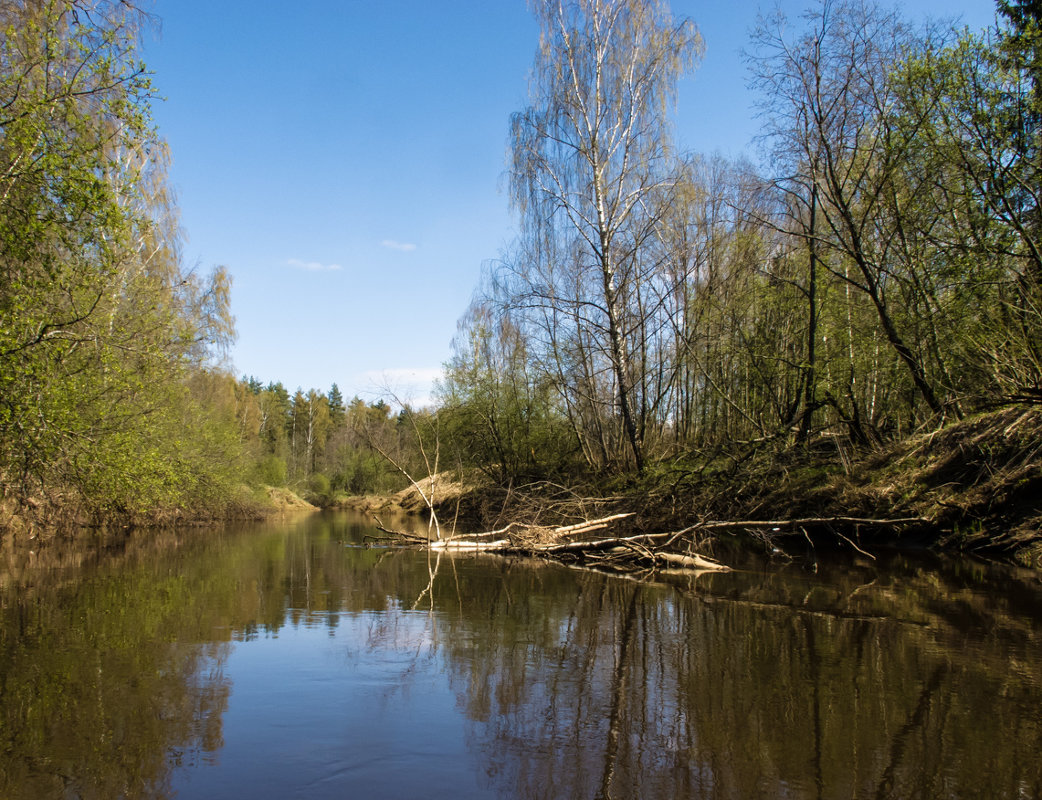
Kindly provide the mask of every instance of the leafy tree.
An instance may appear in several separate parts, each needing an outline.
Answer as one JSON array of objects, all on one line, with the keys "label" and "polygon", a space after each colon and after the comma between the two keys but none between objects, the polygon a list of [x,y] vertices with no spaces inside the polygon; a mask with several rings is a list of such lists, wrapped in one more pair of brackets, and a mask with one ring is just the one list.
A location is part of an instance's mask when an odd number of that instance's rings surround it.
[{"label": "leafy tree", "polygon": [[282,382],[270,383],[258,394],[258,404],[260,409],[261,421],[258,432],[263,452],[277,457],[285,462],[289,455],[289,449],[287,432],[290,418],[290,397]]},{"label": "leafy tree", "polygon": [[0,267],[0,483],[19,496],[67,491],[98,513],[215,503],[233,485],[228,472],[239,463],[235,452],[245,416],[236,417],[235,405],[220,406],[228,396],[206,388],[214,365],[235,333],[228,307],[230,278],[221,268],[207,275],[182,268],[176,212],[166,181],[166,148],[152,127],[149,104],[152,91],[145,68],[136,57],[137,36],[146,17],[130,2],[111,0],[46,0],[36,3],[0,2]]},{"label": "leafy tree", "polygon": [[333,383],[327,395],[327,402],[329,411],[330,423],[333,429],[339,428],[345,422],[346,411],[342,394],[337,384]]},{"label": "leafy tree", "polygon": [[395,429],[395,421],[390,418],[390,406],[381,399],[369,404],[355,396],[346,406],[341,424],[335,426],[331,424],[321,452],[316,456],[316,469],[329,477],[330,490],[359,495],[368,493],[396,491],[404,486],[404,480],[394,467],[377,451],[376,446],[397,458],[412,459],[403,455],[402,444]]},{"label": "leafy tree", "polygon": [[814,237],[822,251],[817,262],[871,302],[886,342],[907,370],[917,392],[934,415],[946,410],[936,377],[927,371],[927,359],[913,320],[902,326],[898,298],[907,284],[916,282],[917,259],[903,248],[899,228],[918,222],[893,216],[902,203],[893,201],[909,187],[899,185],[908,173],[902,170],[916,144],[908,129],[895,125],[890,112],[898,102],[898,90],[891,76],[906,52],[920,44],[895,12],[886,12],[864,0],[841,2],[823,1],[817,12],[808,15],[808,27],[803,34],[791,39],[781,15],[763,24],[756,35],[758,84],[764,93],[770,115],[770,132],[788,158],[782,162],[787,172],[780,182],[789,184],[794,195],[811,190],[825,229]]},{"label": "leafy tree", "polygon": [[[1032,61],[1030,35],[1013,27],[996,31],[994,41],[965,31],[947,46],[913,54],[898,73],[901,91],[900,124],[914,131],[918,147],[917,158],[908,163],[909,176],[930,175],[929,190],[916,199],[925,206],[931,222],[909,229],[909,235],[928,238],[923,250],[933,254],[937,285],[934,316],[952,320],[941,338],[953,353],[953,374],[962,376],[959,387],[963,393],[980,398],[999,393],[1011,397],[1036,398],[1042,395],[1042,250],[1039,221],[1042,162],[1034,80],[1028,67]],[[1025,30],[1031,31],[1030,16],[1024,16]]]},{"label": "leafy tree", "polygon": [[483,469],[504,486],[522,479],[567,475],[575,465],[576,441],[555,404],[552,386],[543,374],[533,369],[524,338],[507,311],[497,314],[491,304],[475,301],[461,323],[461,329],[454,342],[454,356],[446,366],[446,377],[439,389],[445,441],[451,443],[458,461],[466,466]]}]

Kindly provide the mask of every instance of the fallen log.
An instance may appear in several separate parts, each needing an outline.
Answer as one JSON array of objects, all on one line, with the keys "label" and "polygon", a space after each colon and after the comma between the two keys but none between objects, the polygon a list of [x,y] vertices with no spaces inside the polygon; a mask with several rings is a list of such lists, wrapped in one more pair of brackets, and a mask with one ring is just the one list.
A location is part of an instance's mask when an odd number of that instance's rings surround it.
[{"label": "fallen log", "polygon": [[628,512],[566,526],[554,528],[554,533],[558,535],[576,535],[602,529],[606,527],[612,522],[627,518],[634,516],[633,512]]},{"label": "fallen log", "polygon": [[606,539],[577,541],[560,543],[551,543],[540,545],[535,545],[529,548],[536,552],[555,553],[602,550],[620,546],[629,543],[654,543],[659,540],[665,540],[674,535],[670,533],[662,533],[660,534],[641,534],[628,537],[615,537]]},{"label": "fallen log", "polygon": [[687,569],[703,571],[729,571],[730,567],[698,554],[664,549],[662,543],[676,539],[676,533],[661,533],[603,539],[592,541],[562,543],[557,545],[547,545],[530,549],[531,555],[562,555],[566,554],[586,556],[605,553],[622,562],[637,562],[650,566],[666,566],[676,569]]},{"label": "fallen log", "polygon": [[386,528],[379,517],[374,514],[373,517],[375,521],[374,527],[389,535],[386,537],[379,537],[368,535],[362,537],[364,542],[372,541],[405,543],[413,546],[420,545],[425,545],[429,542],[428,538],[421,535],[399,530]]},{"label": "fallen log", "polygon": [[429,543],[430,549],[440,551],[492,551],[503,550],[510,547],[511,543],[509,539],[486,541],[474,540],[461,537],[454,537],[450,539],[435,540]]},{"label": "fallen log", "polygon": [[546,558],[577,564],[596,563],[600,568],[620,572],[651,574],[660,569],[678,570],[691,572],[726,571],[730,567],[691,551],[692,542],[685,536],[698,527],[693,526],[679,531],[586,539],[575,538],[603,530],[620,521],[633,517],[634,513],[618,513],[610,516],[552,528],[514,522],[495,530],[428,540],[415,534],[387,529],[377,517],[377,528],[390,536],[380,541],[396,541],[403,546],[423,545],[437,552],[467,552],[496,553]]},{"label": "fallen log", "polygon": [[[633,515],[621,514],[613,517],[552,529],[548,538],[546,529],[537,529],[533,535],[528,535],[528,526],[516,525],[517,532],[506,539],[483,541],[480,534],[470,537],[457,537],[444,543],[434,543],[431,548],[442,549],[478,551],[547,558],[573,563],[597,563],[599,567],[622,571],[668,569],[696,571],[727,571],[729,567],[699,554],[690,552],[689,542],[683,538],[686,531],[680,531],[578,540],[561,541],[564,537],[603,529],[613,522]],[[679,549],[673,549],[679,543],[686,546]]]},{"label": "fallen log", "polygon": [[917,524],[933,524],[930,519],[922,517],[911,517],[883,519],[840,516],[827,517],[805,518],[782,520],[711,521],[704,521],[694,524],[691,528],[718,529],[767,528],[798,528],[802,526],[825,525],[861,525],[880,528],[895,527]]},{"label": "fallen log", "polygon": [[726,571],[730,568],[695,551],[695,534],[718,531],[739,530],[759,531],[768,536],[806,533],[806,527],[826,527],[860,553],[874,557],[841,532],[841,528],[857,528],[894,529],[908,525],[929,524],[929,520],[920,516],[885,519],[841,516],[770,520],[704,520],[676,531],[590,538],[576,538],[605,530],[615,523],[633,517],[633,513],[621,513],[557,527],[550,527],[513,522],[499,529],[432,540],[419,535],[386,529],[377,517],[377,527],[404,546],[424,546],[439,552],[482,552],[549,558],[573,564],[596,563],[599,568],[641,573],[665,570]]}]

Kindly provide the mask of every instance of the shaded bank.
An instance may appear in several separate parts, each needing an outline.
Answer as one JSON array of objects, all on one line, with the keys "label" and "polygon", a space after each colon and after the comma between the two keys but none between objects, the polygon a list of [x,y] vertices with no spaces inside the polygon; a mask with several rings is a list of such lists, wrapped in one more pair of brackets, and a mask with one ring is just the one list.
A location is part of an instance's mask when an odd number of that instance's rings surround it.
[{"label": "shaded bank", "polygon": [[110,510],[100,513],[89,505],[84,498],[74,491],[52,490],[32,497],[14,496],[0,499],[0,545],[37,547],[45,543],[75,549],[74,541],[112,538],[112,534],[137,529],[162,529],[215,526],[236,522],[260,521],[270,517],[289,513],[312,512],[319,509],[289,489],[277,487],[249,487],[242,484],[235,493],[215,504],[192,507],[160,507],[144,510],[118,512]]}]

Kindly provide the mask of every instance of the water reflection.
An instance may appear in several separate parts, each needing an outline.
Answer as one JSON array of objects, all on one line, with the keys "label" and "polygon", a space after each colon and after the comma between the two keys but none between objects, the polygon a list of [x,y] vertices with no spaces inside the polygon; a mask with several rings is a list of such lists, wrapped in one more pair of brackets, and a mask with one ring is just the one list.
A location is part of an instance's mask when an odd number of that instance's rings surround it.
[{"label": "water reflection", "polygon": [[76,553],[7,553],[9,566],[0,585],[0,796],[7,798],[106,798],[167,796],[170,764],[192,765],[208,757],[222,747],[221,715],[226,706],[229,685],[221,669],[229,648],[225,639],[214,637],[211,609],[215,604],[202,572],[193,581],[153,560],[179,547],[180,540],[168,535],[143,552],[126,558],[112,557],[119,569],[100,569],[97,548]]},{"label": "water reflection", "polygon": [[[749,562],[738,572],[646,585],[548,564],[491,557],[442,557],[357,547],[368,526],[349,515],[321,515],[241,531],[177,534],[124,545],[104,558],[85,556],[51,565],[12,560],[0,584],[0,797],[259,797],[307,791],[307,796],[406,796],[419,788],[427,796],[549,798],[835,798],[1042,797],[1042,656],[1040,588],[1036,573],[895,556],[880,564],[821,565],[818,572]],[[275,757],[288,746],[278,736],[304,737],[311,753],[286,770]],[[266,770],[236,766],[246,730],[254,762],[268,762]],[[302,718],[295,728],[284,721],[289,706]],[[221,794],[218,774],[241,794]]]},{"label": "water reflection", "polygon": [[[945,574],[904,569],[900,561],[888,577],[833,576],[832,586],[777,573],[702,576],[689,593],[664,592],[624,583],[581,578],[579,596],[553,616],[563,621],[526,646],[524,655],[482,659],[480,652],[450,661],[474,664],[460,690],[480,703],[472,710],[476,736],[506,786],[520,786],[519,797],[543,797],[551,784],[560,797],[861,797],[1042,797],[1042,771],[1037,754],[1040,743],[1040,670],[1038,620],[1009,616],[1004,598],[964,588],[957,617],[975,616],[980,626],[954,626],[937,590],[946,591]],[[511,616],[528,603],[525,594],[513,592],[508,602]]]}]

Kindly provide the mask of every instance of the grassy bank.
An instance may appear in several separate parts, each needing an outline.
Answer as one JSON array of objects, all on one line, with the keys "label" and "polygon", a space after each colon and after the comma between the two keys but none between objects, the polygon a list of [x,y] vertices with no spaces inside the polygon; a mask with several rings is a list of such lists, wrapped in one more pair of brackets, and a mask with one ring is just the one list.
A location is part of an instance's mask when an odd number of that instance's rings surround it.
[{"label": "grassy bank", "polygon": [[13,544],[71,540],[83,537],[93,531],[146,528],[162,528],[211,525],[235,521],[261,520],[276,514],[318,510],[316,506],[303,499],[290,489],[278,487],[251,487],[242,484],[234,493],[211,503],[203,503],[190,507],[169,507],[126,509],[95,506],[73,490],[54,490],[36,493],[32,496],[10,496],[0,501],[0,541]]}]

